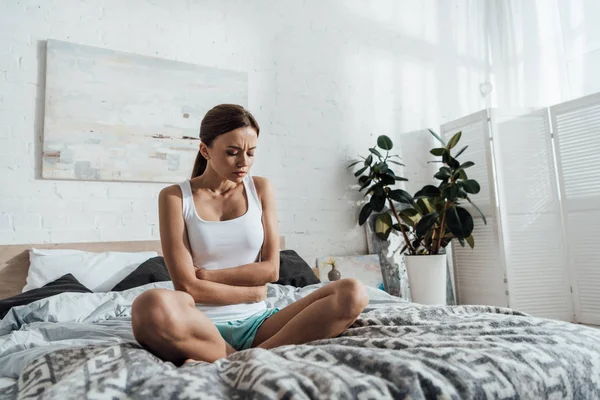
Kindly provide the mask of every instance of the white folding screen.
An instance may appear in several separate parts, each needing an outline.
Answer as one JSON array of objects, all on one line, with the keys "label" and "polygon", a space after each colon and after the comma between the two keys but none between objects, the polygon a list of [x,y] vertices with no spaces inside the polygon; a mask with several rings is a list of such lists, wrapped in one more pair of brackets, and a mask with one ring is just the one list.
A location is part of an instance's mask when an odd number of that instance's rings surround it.
[{"label": "white folding screen", "polygon": [[554,162],[550,124],[548,110],[544,109],[516,116],[514,111],[492,109],[491,114],[493,143],[502,225],[502,233],[505,249],[509,307],[537,316],[571,321],[573,317],[571,293],[566,265],[568,261]]},{"label": "white folding screen", "polygon": [[566,229],[569,255],[569,271],[575,300],[574,309],[576,320],[583,323],[600,324],[600,93],[550,107],[553,129],[555,136],[558,169],[561,182],[562,207]]},{"label": "white folding screen", "polygon": [[475,228],[473,234],[475,241],[475,248],[471,250],[468,246],[463,249],[457,242],[453,240],[452,251],[456,291],[458,304],[485,304],[503,306],[507,305],[506,289],[504,278],[504,256],[498,229],[499,222],[496,204],[489,127],[489,120],[487,109],[441,126],[441,134],[445,141],[461,130],[462,134],[457,150],[468,144],[468,149],[461,155],[459,161],[473,161],[476,165],[466,170],[469,177],[478,181],[482,187],[480,193],[471,197],[472,201],[479,206],[486,218],[488,225],[484,225],[482,220],[468,203],[462,204],[474,216]]}]

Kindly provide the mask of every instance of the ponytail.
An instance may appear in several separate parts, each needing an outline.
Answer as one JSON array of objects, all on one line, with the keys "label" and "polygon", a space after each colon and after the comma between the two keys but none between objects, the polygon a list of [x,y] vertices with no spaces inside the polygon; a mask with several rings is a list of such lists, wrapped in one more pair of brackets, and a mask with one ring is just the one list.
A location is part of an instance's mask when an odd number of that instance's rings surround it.
[{"label": "ponytail", "polygon": [[192,179],[199,176],[203,174],[203,173],[206,169],[207,165],[207,161],[201,153],[199,150],[195,160],[195,161],[192,173],[191,178]]}]

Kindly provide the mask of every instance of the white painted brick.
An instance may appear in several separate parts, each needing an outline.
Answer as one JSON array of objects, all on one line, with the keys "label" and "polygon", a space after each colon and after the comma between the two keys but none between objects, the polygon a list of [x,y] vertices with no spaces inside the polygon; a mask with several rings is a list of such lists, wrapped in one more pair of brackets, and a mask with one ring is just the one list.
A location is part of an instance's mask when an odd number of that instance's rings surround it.
[{"label": "white painted brick", "polygon": [[126,228],[131,226],[134,227],[146,226],[150,225],[147,222],[145,213],[135,212],[132,213],[124,214],[121,217],[121,224]]},{"label": "white painted brick", "polygon": [[51,230],[50,235],[52,243],[69,243],[92,242],[97,242],[101,240],[100,231],[95,228],[91,227],[87,229],[66,229],[68,230],[55,229]]},{"label": "white painted brick", "polygon": [[36,244],[47,243],[51,242],[50,230],[44,229],[15,229],[14,242],[17,244]]},{"label": "white painted brick", "polygon": [[122,227],[122,219],[121,215],[115,214],[104,214],[102,215],[96,215],[94,218],[94,226],[101,230]]},{"label": "white painted brick", "polygon": [[40,215],[34,214],[18,214],[13,216],[15,230],[19,231],[20,230],[33,230],[41,228],[41,219]]},{"label": "white painted brick", "polygon": [[69,229],[68,219],[66,215],[60,214],[56,214],[54,215],[50,215],[42,216],[42,227],[48,229]]},{"label": "white painted brick", "polygon": [[13,226],[11,218],[11,216],[7,214],[0,214],[0,230],[13,230]]},{"label": "white painted brick", "polygon": [[0,212],[5,213],[11,214],[13,215],[17,213],[25,213],[26,209],[25,203],[22,199],[16,198],[10,198],[12,199],[4,198],[0,198]]},{"label": "white painted brick", "polygon": [[[0,153],[7,155],[0,157],[0,213],[8,216],[13,229],[1,229],[7,221],[0,218],[0,243],[53,241],[57,242],[158,239],[157,194],[167,184],[145,183],[52,181],[38,179],[36,165],[39,115],[43,95],[39,87],[38,43],[49,37],[94,46],[197,64],[244,71],[249,73],[249,103],[262,128],[256,173],[271,178],[275,186],[282,234],[291,236],[289,243],[308,256],[365,250],[364,230],[356,225],[359,196],[353,194],[353,179],[345,169],[348,160],[373,145],[377,132],[391,134],[420,128],[425,119],[435,124],[466,115],[482,107],[478,84],[460,88],[460,101],[442,101],[432,106],[423,98],[455,99],[454,86],[415,71],[432,69],[442,77],[452,77],[458,69],[479,76],[487,54],[463,54],[465,49],[481,49],[486,32],[475,31],[460,54],[449,38],[457,37],[460,27],[453,28],[452,23],[464,19],[462,0],[450,0],[446,9],[455,9],[441,42],[431,46],[428,34],[397,29],[378,17],[388,10],[387,2],[370,5],[352,1],[342,7],[334,2],[236,2],[235,7],[226,2],[165,1],[98,2],[29,0],[25,2],[5,1],[0,6],[0,114]],[[414,13],[410,2],[398,2],[397,15],[414,15],[414,26],[426,26],[429,16]],[[18,227],[16,217],[28,214],[42,215],[41,225],[33,219],[37,229],[28,228],[27,216]],[[407,57],[388,50],[406,47]],[[287,37],[272,37],[273,32],[288,31]],[[473,27],[482,26],[481,21],[473,21]],[[437,66],[430,60],[445,60]]]},{"label": "white painted brick", "polygon": [[121,215],[132,211],[132,207],[131,202],[114,199],[89,199],[82,202],[83,212],[100,213],[113,213],[117,215]]},{"label": "white painted brick", "polygon": [[129,199],[157,199],[160,191],[168,185],[160,184],[161,185],[153,184],[138,184],[134,183],[118,184],[110,184],[108,188],[108,198]]},{"label": "white painted brick", "polygon": [[92,198],[106,198],[107,190],[103,183],[93,182],[77,182],[62,182],[56,186],[56,196],[62,199],[84,199],[86,200]]},{"label": "white painted brick", "polygon": [[78,213],[75,212],[68,215],[68,223],[69,229],[78,230],[83,230],[88,229],[95,226],[95,217],[93,214],[80,212]]},{"label": "white painted brick", "polygon": [[142,227],[130,228],[132,227],[126,228],[115,227],[101,230],[101,240],[106,241],[121,241],[150,240],[152,235],[152,228],[148,226],[140,226]]},{"label": "white painted brick", "polygon": [[69,201],[52,198],[54,199],[42,200],[31,200],[27,201],[26,206],[27,212],[36,213],[47,213],[50,211],[57,213],[65,213],[76,212],[81,211],[82,207],[82,201],[78,200],[69,200]]}]

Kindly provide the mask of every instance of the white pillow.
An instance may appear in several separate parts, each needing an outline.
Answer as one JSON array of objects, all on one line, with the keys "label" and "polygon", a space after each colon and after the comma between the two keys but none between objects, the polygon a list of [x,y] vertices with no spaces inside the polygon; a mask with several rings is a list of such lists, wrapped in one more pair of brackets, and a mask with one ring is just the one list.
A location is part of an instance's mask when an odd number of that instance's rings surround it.
[{"label": "white pillow", "polygon": [[81,251],[73,251],[57,250],[48,254],[48,250],[31,249],[29,253],[30,259],[30,266],[23,292],[41,287],[50,282],[70,273],[82,284],[94,292],[108,292],[119,282],[146,260],[157,256],[157,252],[109,252],[97,253]]}]

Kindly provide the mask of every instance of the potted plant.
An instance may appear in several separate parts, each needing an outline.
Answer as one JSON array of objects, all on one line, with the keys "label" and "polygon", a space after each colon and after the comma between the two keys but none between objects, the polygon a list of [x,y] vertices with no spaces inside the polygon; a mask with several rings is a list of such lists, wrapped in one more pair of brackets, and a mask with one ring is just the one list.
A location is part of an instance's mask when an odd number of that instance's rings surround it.
[{"label": "potted plant", "polygon": [[[470,201],[469,194],[477,194],[480,190],[480,185],[474,180],[468,178],[466,170],[475,164],[470,161],[460,163],[457,159],[469,146],[465,146],[453,156],[452,151],[461,139],[461,132],[456,133],[446,144],[435,132],[428,130],[443,146],[432,149],[429,153],[441,159],[434,161],[443,164],[433,177],[441,182],[437,186],[427,185],[412,196],[402,189],[390,190],[391,179],[381,178],[381,174],[374,171],[372,159],[363,158],[364,166],[355,173],[361,184],[361,190],[368,187],[367,193],[372,196],[362,208],[359,217],[359,225],[363,224],[372,212],[383,211],[383,203],[388,202],[390,210],[377,216],[375,225],[376,235],[386,241],[392,229],[400,231],[404,240],[404,246],[401,252],[405,254],[406,265],[411,288],[412,301],[424,304],[446,304],[446,259],[445,248],[455,237],[463,247],[467,243],[473,249],[474,241],[472,234],[474,225],[472,214],[460,205],[469,202],[486,223],[485,217],[479,208]],[[385,136],[379,136],[377,145],[388,152],[385,157],[379,154],[378,170],[382,170],[381,164],[390,161],[389,151],[392,147],[392,141]],[[392,172],[385,174],[399,178],[393,180],[404,180]],[[361,175],[368,169],[370,173],[365,176]],[[371,153],[377,156],[373,149],[369,149]],[[393,201],[400,203],[397,207]]]}]

